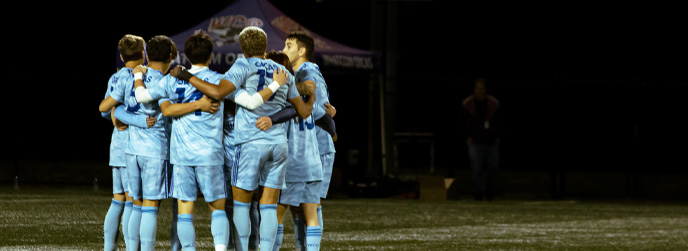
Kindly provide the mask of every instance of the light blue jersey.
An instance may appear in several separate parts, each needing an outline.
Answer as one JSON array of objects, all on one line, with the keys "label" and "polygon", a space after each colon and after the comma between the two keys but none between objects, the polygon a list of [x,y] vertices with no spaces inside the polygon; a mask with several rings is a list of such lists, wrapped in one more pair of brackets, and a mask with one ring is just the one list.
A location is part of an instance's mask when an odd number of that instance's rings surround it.
[{"label": "light blue jersey", "polygon": [[[118,128],[113,128],[110,147],[110,154],[109,165],[115,167],[122,167],[126,166],[125,156],[125,152],[124,150],[127,146],[129,139],[128,129],[123,131],[116,130]],[[106,99],[115,90],[124,90],[126,85],[133,83],[134,77],[131,68],[122,67],[119,71],[112,75],[108,82],[108,88],[105,95]],[[121,102],[123,100],[116,100]]]},{"label": "light blue jersey", "polygon": [[[309,62],[304,62],[295,73],[296,82],[298,83],[310,80],[316,84],[316,91],[315,89],[316,99],[313,110],[312,115],[316,121],[326,114],[324,104],[329,102],[329,94],[327,85],[323,77],[317,64]],[[333,141],[329,133],[318,126],[315,130],[316,130],[318,141],[318,148],[321,155],[336,152]]]},{"label": "light blue jersey", "polygon": [[[170,151],[171,163],[175,165],[190,166],[200,166],[223,165],[224,161],[224,153],[222,140],[223,134],[223,113],[224,103],[221,103],[219,111],[214,113],[203,112],[199,110],[179,117],[173,118]],[[188,103],[193,102],[202,98],[204,94],[187,82],[168,75],[163,78],[155,85],[147,87],[149,93],[154,100],[162,99],[162,102],[168,100],[172,103]],[[212,84],[219,85],[220,80],[225,76],[204,67],[195,72],[191,72],[198,78]]]},{"label": "light blue jersey", "polygon": [[288,156],[286,176],[286,182],[300,182],[319,181],[323,179],[323,170],[318,149],[318,142],[315,127],[314,117],[312,115],[305,119],[300,117],[296,117],[287,122],[288,130]]},{"label": "light blue jersey", "polygon": [[261,144],[281,144],[287,142],[286,131],[286,124],[281,124],[273,125],[270,129],[263,131],[257,128],[255,124],[258,118],[262,116],[269,116],[285,107],[288,100],[300,96],[290,75],[285,67],[270,60],[251,57],[238,59],[227,72],[225,76],[235,85],[237,90],[245,90],[247,94],[252,95],[265,88],[273,81],[272,77],[274,69],[280,68],[286,72],[289,77],[288,83],[282,86],[264,103],[256,109],[251,110],[238,106],[235,117],[234,134],[235,145],[250,142]]},{"label": "light blue jersey", "polygon": [[[115,88],[111,91],[110,96],[117,101],[124,103],[126,110],[131,113],[139,115],[145,115],[151,117],[155,117],[157,120],[156,124],[150,128],[141,128],[134,126],[128,127],[129,137],[129,144],[124,153],[167,160],[169,159],[168,121],[164,119],[158,103],[137,103],[134,92],[134,83],[133,76],[129,84],[124,83],[123,88]],[[144,82],[147,87],[155,87],[163,75],[160,71],[149,68],[145,76]]]}]

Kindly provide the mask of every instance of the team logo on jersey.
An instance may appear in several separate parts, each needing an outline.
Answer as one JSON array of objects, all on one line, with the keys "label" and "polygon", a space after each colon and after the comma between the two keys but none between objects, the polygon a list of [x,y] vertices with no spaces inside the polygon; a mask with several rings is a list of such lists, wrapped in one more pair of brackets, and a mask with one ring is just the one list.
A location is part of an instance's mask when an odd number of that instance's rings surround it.
[{"label": "team logo on jersey", "polygon": [[243,28],[250,26],[262,27],[264,23],[261,19],[254,17],[248,18],[243,15],[227,15],[229,16],[215,17],[211,18],[208,31],[211,35],[212,41],[214,41],[217,46],[221,46],[240,42],[239,41],[239,35]]}]

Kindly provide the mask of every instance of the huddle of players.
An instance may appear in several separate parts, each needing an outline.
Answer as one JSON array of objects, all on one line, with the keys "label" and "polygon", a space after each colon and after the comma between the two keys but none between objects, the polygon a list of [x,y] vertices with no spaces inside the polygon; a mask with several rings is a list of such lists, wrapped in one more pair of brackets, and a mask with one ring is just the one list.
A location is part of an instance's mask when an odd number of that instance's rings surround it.
[{"label": "huddle of players", "polygon": [[[216,250],[225,250],[236,241],[236,250],[248,250],[250,237],[258,235],[260,250],[278,250],[282,241],[282,217],[287,207],[291,206],[295,226],[296,246],[308,250],[319,250],[322,233],[322,214],[319,198],[326,198],[334,159],[336,134],[332,118],[337,112],[329,103],[327,87],[317,65],[308,61],[313,51],[313,38],[302,32],[294,32],[288,35],[283,51],[266,53],[267,35],[258,27],[247,27],[240,33],[240,44],[245,57],[238,59],[224,75],[208,69],[213,46],[208,34],[200,30],[191,35],[184,44],[184,51],[193,66],[188,70],[179,65],[165,75],[177,53],[176,45],[166,36],[154,36],[146,44],[140,36],[126,35],[119,42],[120,55],[126,66],[111,76],[106,94],[99,108],[103,116],[112,120],[114,125],[110,151],[110,164],[113,174],[113,200],[104,221],[104,250],[115,250],[120,218],[127,250],[154,250],[158,208],[161,200],[173,196],[173,222],[171,232],[171,249],[195,250],[195,231],[193,225],[193,208],[199,187],[211,211],[211,230]],[[142,67],[144,54],[149,64]],[[230,233],[237,234],[230,243]],[[226,197],[232,197],[234,202],[227,202]]]}]

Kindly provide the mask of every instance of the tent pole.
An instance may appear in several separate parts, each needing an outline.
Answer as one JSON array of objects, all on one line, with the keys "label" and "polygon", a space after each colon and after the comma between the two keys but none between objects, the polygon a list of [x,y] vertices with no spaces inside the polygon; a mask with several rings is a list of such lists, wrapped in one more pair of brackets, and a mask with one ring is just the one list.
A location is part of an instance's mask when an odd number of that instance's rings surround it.
[{"label": "tent pole", "polygon": [[386,140],[385,109],[385,92],[384,88],[385,84],[383,81],[383,77],[380,73],[378,81],[380,90],[379,91],[380,99],[379,97],[380,103],[380,119],[381,141],[381,150],[382,176],[386,176],[387,172],[386,144]]}]

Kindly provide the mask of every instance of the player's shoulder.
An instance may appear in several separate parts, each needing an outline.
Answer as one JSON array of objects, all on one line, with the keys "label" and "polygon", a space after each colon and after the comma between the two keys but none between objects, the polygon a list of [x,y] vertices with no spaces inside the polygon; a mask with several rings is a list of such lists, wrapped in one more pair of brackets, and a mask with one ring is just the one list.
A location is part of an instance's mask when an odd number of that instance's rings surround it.
[{"label": "player's shoulder", "polygon": [[132,69],[124,67],[117,71],[118,72],[113,73],[109,79],[109,84],[113,85],[122,84],[122,83],[127,82],[133,77]]},{"label": "player's shoulder", "polygon": [[111,75],[111,79],[118,78],[126,77],[129,76],[133,76],[133,74],[132,69],[124,67]]},{"label": "player's shoulder", "polygon": [[315,71],[320,72],[320,68],[319,67],[316,63],[310,62],[304,62],[302,65],[302,66],[304,69],[305,70]]},{"label": "player's shoulder", "polygon": [[232,66],[243,67],[248,67],[249,65],[249,61],[245,58],[240,58],[236,60]]}]

